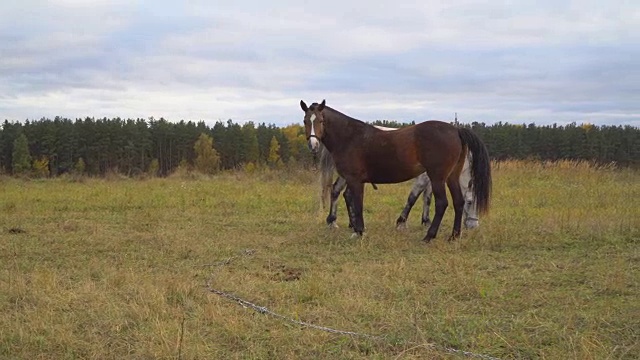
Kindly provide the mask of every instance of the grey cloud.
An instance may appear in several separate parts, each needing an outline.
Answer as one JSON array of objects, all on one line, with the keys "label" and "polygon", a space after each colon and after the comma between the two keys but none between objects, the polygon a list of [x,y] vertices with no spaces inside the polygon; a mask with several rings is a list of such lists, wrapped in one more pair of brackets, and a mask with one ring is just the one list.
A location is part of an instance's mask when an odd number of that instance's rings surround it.
[{"label": "grey cloud", "polygon": [[[449,118],[454,111],[477,121],[557,122],[579,121],[639,124],[640,66],[636,64],[640,54],[640,22],[630,7],[622,2],[585,4],[579,7],[549,1],[523,2],[507,7],[498,3],[456,2],[431,2],[406,8],[396,2],[366,1],[346,2],[333,0],[309,7],[296,1],[273,4],[248,2],[216,4],[201,0],[187,3],[155,2],[153,7],[106,3],[95,7],[67,6],[3,5],[0,18],[0,113],[42,117],[57,109],[66,110],[59,102],[48,104],[50,95],[83,97],[67,101],[69,111],[91,112],[92,108],[77,109],[83,103],[115,113],[120,102],[124,111],[143,113],[165,107],[177,114],[282,122],[298,119],[296,99],[314,96],[327,99],[372,119],[422,120],[433,117]],[[197,103],[209,98],[220,99],[217,106]],[[157,96],[162,102],[145,100],[149,96]],[[265,110],[264,103],[277,102]],[[29,21],[16,21],[27,16]]]}]

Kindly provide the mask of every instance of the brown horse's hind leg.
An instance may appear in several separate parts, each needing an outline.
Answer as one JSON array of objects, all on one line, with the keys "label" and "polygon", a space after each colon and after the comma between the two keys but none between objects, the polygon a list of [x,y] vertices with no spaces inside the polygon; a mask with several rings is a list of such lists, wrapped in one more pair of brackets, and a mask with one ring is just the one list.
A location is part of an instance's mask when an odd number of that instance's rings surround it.
[{"label": "brown horse's hind leg", "polygon": [[457,164],[453,171],[449,176],[447,180],[447,184],[451,195],[455,213],[453,230],[449,241],[453,240],[460,237],[462,219],[465,201],[462,192],[459,179],[465,162],[467,149],[464,147]]},{"label": "brown horse's hind leg", "polygon": [[460,237],[463,212],[465,202],[462,193],[458,177],[450,176],[447,182],[448,187],[451,195],[455,213],[454,224],[452,234],[448,241],[456,239]]},{"label": "brown horse's hind leg", "polygon": [[448,205],[448,202],[446,194],[445,184],[442,179],[431,178],[432,184],[433,195],[435,199],[435,214],[432,222],[423,241],[427,243],[436,237],[438,230],[444,214]]}]

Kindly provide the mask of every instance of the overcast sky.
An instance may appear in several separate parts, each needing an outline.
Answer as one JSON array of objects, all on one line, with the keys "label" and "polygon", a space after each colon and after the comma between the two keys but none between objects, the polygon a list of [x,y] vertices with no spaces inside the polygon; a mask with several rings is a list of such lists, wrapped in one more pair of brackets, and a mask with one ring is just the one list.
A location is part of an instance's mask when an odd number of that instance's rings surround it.
[{"label": "overcast sky", "polygon": [[44,1],[2,1],[0,5],[0,119],[18,120],[63,117],[164,118],[171,120],[258,122],[282,125],[302,122],[301,98],[309,104],[326,99],[329,106],[365,121],[380,119],[418,122],[430,119],[452,120],[456,111],[461,122],[563,124],[568,122],[640,126],[640,2],[636,0],[435,1],[289,1],[204,1],[66,0]]}]

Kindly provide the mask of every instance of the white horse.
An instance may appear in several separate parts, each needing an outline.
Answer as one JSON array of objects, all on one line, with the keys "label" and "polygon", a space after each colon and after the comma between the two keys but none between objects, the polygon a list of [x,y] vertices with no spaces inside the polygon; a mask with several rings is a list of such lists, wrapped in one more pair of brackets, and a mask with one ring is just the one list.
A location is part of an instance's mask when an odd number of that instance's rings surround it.
[{"label": "white horse", "polygon": [[[347,186],[345,179],[339,176],[333,183],[333,177],[335,170],[335,164],[331,155],[321,143],[318,151],[321,174],[322,197],[323,207],[326,207],[327,198],[330,196],[330,205],[329,214],[326,219],[327,224],[331,227],[337,227],[337,202],[340,194]],[[418,176],[409,194],[406,204],[396,222],[396,228],[401,229],[406,228],[406,224],[410,211],[421,194],[423,194],[423,202],[422,225],[427,226],[431,224],[429,213],[432,195],[431,182],[426,172]],[[473,155],[469,152],[464,165],[460,178],[460,184],[465,201],[464,210],[464,224],[466,228],[471,229],[479,226],[479,218],[476,204],[471,186],[470,162]],[[390,131],[397,130],[394,128],[375,126],[381,130]],[[348,211],[350,211],[350,205],[345,196],[345,201]]]}]

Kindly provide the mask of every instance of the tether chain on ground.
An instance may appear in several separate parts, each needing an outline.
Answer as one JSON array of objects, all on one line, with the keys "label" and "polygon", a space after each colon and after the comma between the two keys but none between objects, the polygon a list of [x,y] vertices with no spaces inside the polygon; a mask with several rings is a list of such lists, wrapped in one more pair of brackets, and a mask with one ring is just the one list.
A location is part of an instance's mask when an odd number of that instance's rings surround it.
[{"label": "tether chain on ground", "polygon": [[[323,326],[313,324],[298,320],[273,312],[266,307],[257,305],[228,292],[216,289],[212,285],[214,274],[212,274],[206,284],[206,288],[210,292],[235,302],[244,307],[249,308],[261,314],[265,314],[294,324],[327,332],[336,334],[353,336],[381,340],[385,338],[384,336],[378,336],[355,332],[335,329]],[[478,358],[488,360],[501,360],[492,356],[481,354],[477,354],[472,352],[431,344],[416,344],[418,345],[430,347],[434,349],[462,355],[469,357]],[[246,257],[254,254],[256,250],[250,249],[245,249],[240,256],[234,256],[222,261],[212,264],[202,265],[205,266],[212,266],[221,267],[229,264],[234,260],[240,257]]]}]

